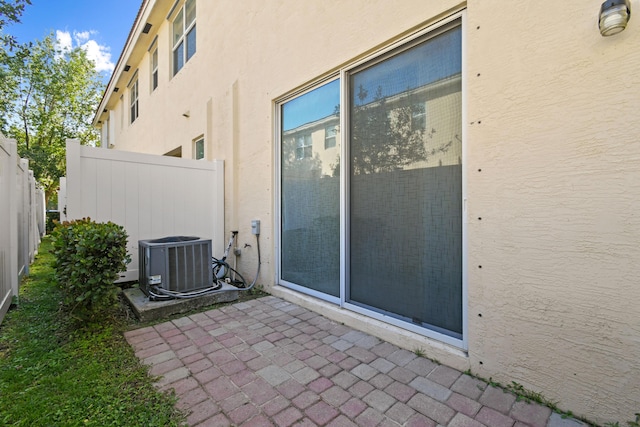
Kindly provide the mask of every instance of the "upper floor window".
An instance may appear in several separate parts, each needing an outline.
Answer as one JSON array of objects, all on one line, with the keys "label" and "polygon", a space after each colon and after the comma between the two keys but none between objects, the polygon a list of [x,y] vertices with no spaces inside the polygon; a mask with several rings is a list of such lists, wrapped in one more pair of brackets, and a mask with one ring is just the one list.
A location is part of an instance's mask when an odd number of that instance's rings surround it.
[{"label": "upper floor window", "polygon": [[194,142],[194,158],[197,160],[204,159],[205,155],[204,137],[203,139],[202,137],[197,139]]},{"label": "upper floor window", "polygon": [[426,102],[420,102],[412,105],[411,108],[411,120],[412,130],[422,130],[426,129]]},{"label": "upper floor window", "polygon": [[119,101],[118,107],[119,111],[119,128],[122,129],[124,128],[125,124],[124,120],[125,114],[124,99],[124,95],[121,95]]},{"label": "upper floor window", "polygon": [[335,125],[331,125],[326,127],[325,128],[325,149],[328,149],[336,146],[337,126]]},{"label": "upper floor window", "polygon": [[313,157],[313,147],[311,134],[304,134],[302,135],[298,135],[296,139],[296,158],[299,159],[309,158]]},{"label": "upper floor window", "polygon": [[193,55],[196,51],[196,0],[187,0],[180,9],[173,22],[173,35],[172,39],[173,59],[173,75],[177,74],[184,65]]},{"label": "upper floor window", "polygon": [[155,46],[151,54],[151,91],[153,91],[157,88],[158,84],[158,50]]},{"label": "upper floor window", "polygon": [[138,81],[137,77],[134,77],[135,80],[133,82],[130,86],[130,123],[133,123],[137,118],[139,113],[138,86]]}]

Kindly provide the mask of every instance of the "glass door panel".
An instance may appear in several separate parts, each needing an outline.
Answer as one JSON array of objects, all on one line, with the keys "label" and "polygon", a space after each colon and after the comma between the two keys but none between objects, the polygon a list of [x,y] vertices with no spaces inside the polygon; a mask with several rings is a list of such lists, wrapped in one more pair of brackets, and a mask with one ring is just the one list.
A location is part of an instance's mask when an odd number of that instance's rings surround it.
[{"label": "glass door panel", "polygon": [[347,120],[349,124],[349,262],[346,300],[353,304],[459,338],[462,333],[462,204],[461,29],[457,27],[365,66],[349,75],[349,108]]},{"label": "glass door panel", "polygon": [[281,279],[285,282],[339,298],[340,288],[340,192],[339,159],[340,147],[339,126],[340,80],[334,80],[281,105]]}]

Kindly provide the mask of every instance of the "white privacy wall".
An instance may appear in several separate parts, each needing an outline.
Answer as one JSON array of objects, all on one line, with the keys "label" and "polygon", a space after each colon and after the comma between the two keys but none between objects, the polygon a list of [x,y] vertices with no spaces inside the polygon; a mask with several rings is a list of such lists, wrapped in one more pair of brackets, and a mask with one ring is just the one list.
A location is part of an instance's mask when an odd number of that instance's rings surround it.
[{"label": "white privacy wall", "polygon": [[128,234],[127,250],[132,258],[126,272],[121,273],[120,281],[131,281],[138,279],[138,241],[178,235],[190,235],[212,240],[213,255],[221,256],[224,244],[224,207],[223,162],[185,159],[171,157],[102,149],[80,145],[76,140],[67,140],[67,166],[66,189],[60,189],[66,196],[66,206],[61,207],[62,220],[80,219],[88,217],[97,222],[113,222],[124,227]]},{"label": "white privacy wall", "polygon": [[16,140],[4,139],[0,134],[0,323],[6,313],[14,297],[18,297],[20,279],[29,272],[29,265],[34,259],[37,252],[41,237],[44,233],[45,216],[44,203],[44,193],[36,184],[33,173],[29,168],[29,161],[18,157]]},{"label": "white privacy wall", "polygon": [[17,262],[17,222],[16,205],[17,201],[16,182],[16,162],[17,154],[15,142],[8,140],[0,140],[0,237],[0,292],[0,322],[11,304],[12,296],[17,294],[18,285]]}]

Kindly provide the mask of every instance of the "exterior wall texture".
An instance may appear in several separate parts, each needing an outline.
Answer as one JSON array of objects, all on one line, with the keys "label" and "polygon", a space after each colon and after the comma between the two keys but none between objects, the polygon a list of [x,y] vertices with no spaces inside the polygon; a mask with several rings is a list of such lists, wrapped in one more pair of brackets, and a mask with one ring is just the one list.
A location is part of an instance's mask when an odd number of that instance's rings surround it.
[{"label": "exterior wall texture", "polygon": [[[206,158],[225,161],[225,230],[239,229],[240,248],[247,242],[238,266],[250,275],[258,259],[250,229],[251,219],[261,219],[262,270],[259,280],[267,290],[412,348],[424,348],[427,355],[457,368],[506,384],[514,381],[559,403],[559,407],[600,423],[630,420],[640,409],[640,331],[638,274],[640,225],[637,216],[640,201],[640,121],[637,116],[640,109],[640,19],[631,19],[626,31],[609,38],[600,37],[597,24],[600,2],[513,2],[507,4],[477,0],[328,1],[264,0],[197,2],[197,53],[171,78],[171,22],[166,19],[173,2],[162,0],[146,2],[131,39],[138,49],[125,50],[122,61],[132,68],[109,88],[95,121],[107,125],[116,149],[162,154],[181,146],[183,157],[192,157],[193,141],[204,134]],[[467,352],[281,289],[275,282],[277,189],[275,102],[306,85],[459,11],[463,11],[463,162],[466,190],[466,291]],[[137,68],[139,83],[139,117],[130,125],[127,83]],[[149,48],[157,35],[160,84],[151,93]],[[154,23],[150,34],[139,34],[146,21]]]}]

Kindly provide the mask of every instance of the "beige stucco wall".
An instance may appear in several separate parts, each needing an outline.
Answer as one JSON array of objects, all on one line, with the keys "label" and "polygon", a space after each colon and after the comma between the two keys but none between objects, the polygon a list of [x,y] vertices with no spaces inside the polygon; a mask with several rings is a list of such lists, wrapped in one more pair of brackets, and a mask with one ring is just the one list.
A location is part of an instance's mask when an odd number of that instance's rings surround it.
[{"label": "beige stucco wall", "polygon": [[518,18],[497,20],[490,2],[471,2],[468,17],[468,140],[470,353],[472,370],[505,382],[513,379],[575,410],[596,420],[631,419],[640,402],[640,319],[637,315],[640,289],[637,285],[640,229],[637,213],[640,190],[640,154],[638,110],[640,106],[639,52],[640,22],[633,19],[625,32],[609,38],[600,37],[597,27],[598,2],[571,1],[554,4],[552,13],[545,2],[522,2],[516,13]]},{"label": "beige stucco wall", "polygon": [[[133,125],[115,126],[116,148],[162,154],[182,144],[184,157],[191,157],[192,139],[205,134],[207,157],[225,160],[226,230],[239,229],[240,247],[249,242],[238,262],[251,277],[256,261],[255,241],[250,233],[250,220],[261,219],[262,268],[260,280],[269,290],[411,348],[425,348],[427,355],[450,365],[506,384],[515,381],[558,402],[560,407],[599,422],[629,420],[640,408],[640,322],[639,309],[640,223],[637,212],[640,204],[640,73],[640,18],[632,18],[626,31],[610,38],[600,37],[596,20],[601,2],[520,2],[399,0],[235,1],[197,2],[198,52],[173,79],[169,79],[169,26],[165,20],[140,39],[145,51],[157,32],[161,78],[158,89],[150,95],[148,52],[139,60],[140,116]],[[273,286],[275,257],[274,236],[276,193],[274,101],[311,82],[455,11],[466,9],[463,100],[467,205],[468,353]],[[166,8],[160,16],[165,17],[172,2],[157,2]],[[632,8],[639,10],[640,2],[633,0]]]}]

